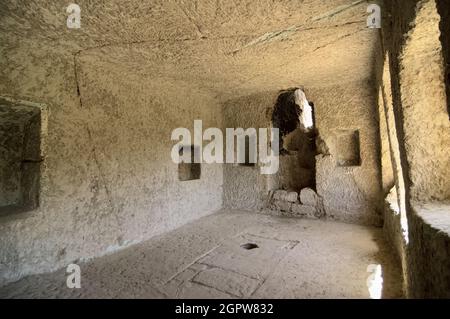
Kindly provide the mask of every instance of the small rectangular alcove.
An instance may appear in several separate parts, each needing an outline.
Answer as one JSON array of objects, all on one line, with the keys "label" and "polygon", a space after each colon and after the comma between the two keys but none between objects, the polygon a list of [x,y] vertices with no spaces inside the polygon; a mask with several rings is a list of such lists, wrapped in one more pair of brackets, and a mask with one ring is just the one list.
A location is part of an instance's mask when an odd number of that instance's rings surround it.
[{"label": "small rectangular alcove", "polygon": [[183,156],[191,159],[189,162],[184,161],[180,163],[178,167],[178,171],[179,181],[186,181],[199,180],[201,177],[201,163],[195,163],[195,151],[197,147],[193,145],[185,146],[180,148],[179,153],[180,156],[183,160]]},{"label": "small rectangular alcove", "polygon": [[36,209],[39,205],[40,169],[42,160],[41,153],[41,107],[36,104],[25,102],[18,102],[7,99],[0,98],[0,216],[7,215],[29,211]]},{"label": "small rectangular alcove", "polygon": [[348,167],[359,166],[361,165],[360,148],[360,135],[358,130],[338,130],[336,136],[337,165],[337,166],[342,167]]}]

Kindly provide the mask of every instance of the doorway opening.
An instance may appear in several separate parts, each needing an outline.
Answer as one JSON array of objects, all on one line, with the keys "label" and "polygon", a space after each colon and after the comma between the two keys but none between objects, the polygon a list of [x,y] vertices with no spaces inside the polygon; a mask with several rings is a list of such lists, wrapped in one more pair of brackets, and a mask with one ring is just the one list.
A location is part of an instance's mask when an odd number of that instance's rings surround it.
[{"label": "doorway opening", "polygon": [[316,189],[316,163],[315,156],[317,155],[316,146],[316,140],[317,132],[315,127],[314,104],[306,99],[306,95],[302,89],[298,88],[293,88],[280,92],[274,108],[271,119],[273,127],[280,129],[280,155],[279,188],[285,190],[300,192],[304,188]]}]

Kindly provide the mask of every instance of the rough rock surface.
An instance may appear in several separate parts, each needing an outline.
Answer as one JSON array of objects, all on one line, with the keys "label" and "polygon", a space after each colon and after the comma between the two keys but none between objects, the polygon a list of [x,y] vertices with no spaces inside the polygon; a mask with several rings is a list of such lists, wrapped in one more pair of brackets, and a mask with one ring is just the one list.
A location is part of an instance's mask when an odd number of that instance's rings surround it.
[{"label": "rough rock surface", "polygon": [[330,200],[324,204],[328,214],[337,218],[371,223],[377,216],[375,202],[379,199],[378,170],[374,155],[378,149],[375,124],[370,116],[376,94],[366,87],[358,89],[373,78],[373,58],[379,32],[366,28],[366,2],[345,0],[265,1],[170,1],[156,0],[144,2],[136,0],[78,1],[82,9],[80,30],[69,30],[66,26],[66,3],[62,1],[19,1],[8,0],[0,2],[0,55],[0,95],[48,105],[48,133],[40,184],[40,208],[16,218],[0,218],[0,285],[26,275],[56,269],[74,260],[91,258],[124,248],[181,226],[188,222],[216,211],[223,206],[253,210],[263,208],[268,190],[276,189],[277,181],[260,175],[258,169],[228,165],[202,165],[201,180],[179,183],[176,166],[170,159],[172,129],[179,127],[192,128],[194,119],[202,119],[204,127],[270,127],[265,111],[273,107],[279,90],[302,85],[316,105],[317,125],[333,156],[333,133],[327,129],[350,125],[360,129],[363,166],[350,172],[342,170],[333,175],[334,161],[319,163],[318,174],[328,181],[318,179],[319,195]]},{"label": "rough rock surface", "polygon": [[319,217],[318,214],[318,210],[316,206],[312,206],[299,204],[293,204],[291,207],[291,211],[294,216],[298,217],[302,217],[316,219]]},{"label": "rough rock surface", "polygon": [[[386,35],[385,48],[388,56],[392,83],[392,90],[394,121],[400,143],[394,144],[396,171],[400,167],[404,174],[396,177],[402,179],[396,190],[404,193],[400,195],[400,211],[405,216],[399,216],[388,210],[386,217],[386,231],[397,249],[403,268],[406,296],[416,298],[449,298],[449,275],[450,263],[448,226],[450,222],[447,218],[449,210],[450,186],[450,169],[448,151],[450,147],[450,125],[447,100],[445,96],[445,63],[448,59],[449,46],[448,37],[450,11],[448,1],[434,0],[422,0],[418,1],[396,0],[389,3],[386,7],[393,18],[392,24],[386,26]],[[402,222],[407,219],[407,232],[405,237]]]},{"label": "rough rock surface", "polygon": [[309,188],[304,188],[306,189],[302,189],[300,193],[300,202],[304,205],[306,205],[316,207],[318,203],[318,197],[315,191]]},{"label": "rough rock surface", "polygon": [[[378,124],[375,120],[378,109],[377,102],[377,93],[370,80],[364,81],[331,87],[326,90],[309,89],[309,98],[315,102],[317,126],[321,138],[329,149],[329,155],[320,154],[316,157],[317,165],[316,179],[317,193],[323,200],[327,216],[341,220],[366,224],[382,225],[381,192],[381,176],[379,160],[379,129]],[[338,160],[341,151],[338,136],[342,130],[359,132],[359,155],[361,159],[360,165],[354,165],[346,167],[339,167]]]},{"label": "rough rock surface", "polygon": [[[228,210],[201,219],[176,230],[116,253],[79,264],[81,268],[81,289],[67,289],[65,269],[50,274],[30,276],[0,289],[0,298],[184,298],[369,298],[369,293],[366,282],[369,275],[366,268],[372,264],[382,265],[383,274],[383,298],[402,298],[399,269],[391,252],[383,239],[381,229],[356,225],[300,219],[289,219]],[[249,242],[257,244],[259,248],[252,250],[245,250],[240,246]]]},{"label": "rough rock surface", "polygon": [[292,203],[294,203],[298,202],[298,193],[296,192],[289,192],[286,198],[286,200]]},{"label": "rough rock surface", "polygon": [[[380,225],[382,221],[381,192],[381,175],[379,163],[379,137],[377,122],[373,120],[378,109],[377,102],[377,95],[368,79],[329,87],[309,88],[305,90],[309,99],[315,103],[316,113],[316,124],[319,131],[319,135],[329,149],[329,153],[325,155],[317,155],[317,161],[316,184],[319,196],[323,197],[326,214],[331,218],[352,222]],[[281,188],[282,180],[281,176],[260,176],[259,171],[252,168],[243,168],[225,164],[224,189],[224,203],[225,207],[248,209],[250,204],[253,209],[264,207],[264,201],[268,191]],[[267,127],[271,125],[269,115],[278,95],[278,91],[242,97],[225,103],[224,112],[224,122],[227,127]],[[360,166],[350,167],[337,167],[337,158],[339,150],[336,146],[336,130],[349,127],[359,129],[361,156],[362,162]]]}]

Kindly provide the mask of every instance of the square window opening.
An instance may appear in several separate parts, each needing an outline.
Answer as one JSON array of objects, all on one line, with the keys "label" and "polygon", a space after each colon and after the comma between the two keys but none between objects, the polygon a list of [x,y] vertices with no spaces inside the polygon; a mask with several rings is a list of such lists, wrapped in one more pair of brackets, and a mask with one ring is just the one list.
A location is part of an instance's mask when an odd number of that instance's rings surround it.
[{"label": "square window opening", "polygon": [[336,145],[337,155],[337,167],[348,167],[361,166],[360,147],[360,134],[358,130],[340,130],[337,134],[337,141]]},{"label": "square window opening", "polygon": [[199,148],[193,145],[188,146],[184,146],[180,148],[179,152],[180,158],[181,156],[182,162],[178,166],[178,173],[179,181],[186,181],[199,180],[201,177],[201,163],[195,163],[195,158],[196,150],[198,153]]},{"label": "square window opening", "polygon": [[39,205],[40,179],[40,172],[42,159],[41,144],[41,107],[27,102],[14,102],[7,99],[0,98],[0,216],[29,211],[36,209]]}]

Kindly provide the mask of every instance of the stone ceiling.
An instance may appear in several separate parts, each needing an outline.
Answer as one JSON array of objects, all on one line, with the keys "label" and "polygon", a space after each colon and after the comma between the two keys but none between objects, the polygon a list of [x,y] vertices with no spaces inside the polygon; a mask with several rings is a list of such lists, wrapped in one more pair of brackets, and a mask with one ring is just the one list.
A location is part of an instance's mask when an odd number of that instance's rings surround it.
[{"label": "stone ceiling", "polygon": [[325,1],[321,0],[223,0],[163,0],[153,1],[131,0],[113,0],[103,1],[81,0],[75,1],[81,8],[81,30],[69,30],[66,26],[66,1],[21,1],[5,0],[0,3],[0,27],[1,55],[6,56],[19,47],[28,46],[30,51],[45,47],[49,51],[73,55],[80,73],[86,67],[111,69],[112,74],[131,81],[144,77],[151,80],[188,85],[209,92],[223,101],[238,96],[302,85],[307,86],[324,86],[369,79],[373,73],[374,55],[379,31],[366,28],[368,1],[342,0]]}]

